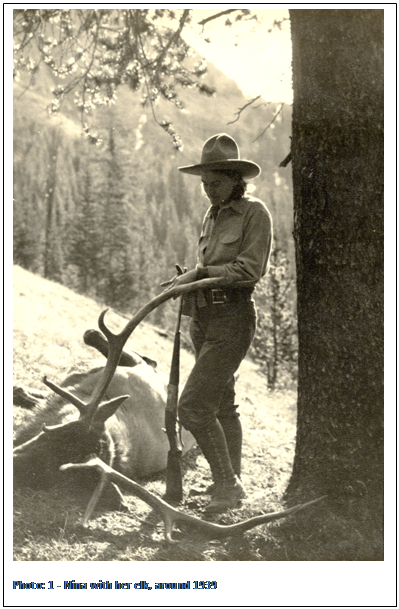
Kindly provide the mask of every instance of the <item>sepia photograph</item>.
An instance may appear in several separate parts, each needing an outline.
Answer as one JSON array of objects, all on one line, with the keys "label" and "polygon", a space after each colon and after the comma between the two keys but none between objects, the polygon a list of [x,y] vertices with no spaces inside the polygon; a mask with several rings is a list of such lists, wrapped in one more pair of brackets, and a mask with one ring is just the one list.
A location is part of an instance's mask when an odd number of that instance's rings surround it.
[{"label": "sepia photograph", "polygon": [[[5,223],[5,240],[11,254],[4,273],[10,289],[5,337],[10,339],[10,364],[5,367],[6,382],[13,391],[13,410],[5,409],[5,453],[13,452],[13,470],[5,474],[5,592],[10,606],[395,606],[395,525],[387,545],[384,523],[395,524],[395,471],[383,468],[388,446],[395,463],[395,421],[393,411],[384,430],[384,315],[393,314],[391,333],[395,333],[393,298],[384,310],[384,175],[395,176],[395,159],[384,164],[384,52],[396,18],[394,4],[256,4],[243,9],[200,4],[188,8],[117,4],[10,4],[4,5],[4,79],[11,84],[5,117],[5,179],[7,198],[14,198]],[[395,349],[385,367],[394,383]]]}]

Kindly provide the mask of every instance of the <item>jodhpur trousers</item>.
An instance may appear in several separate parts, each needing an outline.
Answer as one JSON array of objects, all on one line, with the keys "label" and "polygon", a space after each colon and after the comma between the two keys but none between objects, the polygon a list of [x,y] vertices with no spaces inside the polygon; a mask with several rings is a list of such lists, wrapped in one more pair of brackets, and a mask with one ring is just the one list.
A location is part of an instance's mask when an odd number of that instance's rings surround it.
[{"label": "jodhpur trousers", "polygon": [[226,418],[239,416],[236,412],[234,382],[234,375],[245,356],[253,339],[256,327],[256,314],[254,302],[249,299],[243,302],[211,305],[200,308],[190,324],[190,332],[196,355],[196,361],[179,400],[179,420],[187,430],[193,431],[197,428],[203,429],[215,422],[216,417]]}]

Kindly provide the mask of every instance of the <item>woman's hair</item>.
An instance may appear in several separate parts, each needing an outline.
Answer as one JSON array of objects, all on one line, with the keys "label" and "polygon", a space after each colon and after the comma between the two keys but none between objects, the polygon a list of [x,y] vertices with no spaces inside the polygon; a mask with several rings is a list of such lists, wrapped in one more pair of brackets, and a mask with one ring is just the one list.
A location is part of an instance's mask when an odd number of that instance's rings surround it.
[{"label": "woman's hair", "polygon": [[247,184],[240,173],[237,170],[228,169],[224,170],[218,170],[214,172],[217,173],[223,174],[227,176],[231,179],[237,181],[237,183],[234,187],[232,193],[229,198],[229,200],[233,200],[240,199],[245,193],[247,188]]}]

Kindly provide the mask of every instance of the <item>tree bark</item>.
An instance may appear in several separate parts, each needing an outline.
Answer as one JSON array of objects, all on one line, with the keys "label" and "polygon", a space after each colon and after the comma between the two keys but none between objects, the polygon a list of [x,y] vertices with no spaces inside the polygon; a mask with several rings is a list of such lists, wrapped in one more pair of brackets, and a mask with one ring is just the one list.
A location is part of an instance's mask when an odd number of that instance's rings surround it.
[{"label": "tree bark", "polygon": [[383,464],[383,18],[384,10],[321,9],[317,10],[290,10],[293,53],[293,86],[294,90],[292,146],[294,197],[294,236],[296,245],[299,349],[297,444],[292,476],[287,491],[287,496],[325,492],[342,507],[354,511],[382,502]]}]

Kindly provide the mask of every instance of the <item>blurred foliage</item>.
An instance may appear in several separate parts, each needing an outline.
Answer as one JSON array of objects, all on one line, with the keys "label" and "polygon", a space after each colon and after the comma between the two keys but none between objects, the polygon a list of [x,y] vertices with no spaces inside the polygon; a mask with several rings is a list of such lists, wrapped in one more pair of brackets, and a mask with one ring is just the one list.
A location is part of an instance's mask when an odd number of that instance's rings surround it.
[{"label": "blurred foliage", "polygon": [[298,347],[296,317],[294,309],[295,299],[295,288],[293,278],[290,272],[290,264],[283,247],[275,239],[271,255],[269,275],[258,284],[256,295],[256,300],[258,307],[257,331],[251,347],[251,354],[255,361],[260,364],[261,370],[266,376],[269,389],[288,388],[297,381],[297,369]]},{"label": "blurred foliage", "polygon": [[[181,63],[190,49],[180,36],[183,26],[190,20],[190,11],[186,9],[177,12],[166,9],[157,10],[125,9],[120,10],[108,9],[73,10],[67,9],[44,10],[40,9],[19,9],[14,11],[14,78],[19,78],[21,71],[29,72],[33,77],[42,62],[49,68],[57,79],[65,81],[52,88],[53,98],[48,110],[54,114],[59,111],[66,96],[73,92],[76,104],[83,116],[96,107],[115,103],[116,89],[121,85],[126,85],[134,92],[143,89],[143,102],[154,103],[160,96],[176,104],[180,104],[175,89],[176,82],[182,86],[198,86],[198,78],[201,73],[201,66],[189,72]],[[170,124],[162,123],[163,128],[173,134],[173,128]],[[92,138],[97,138],[90,133],[86,124],[85,129]]]}]

